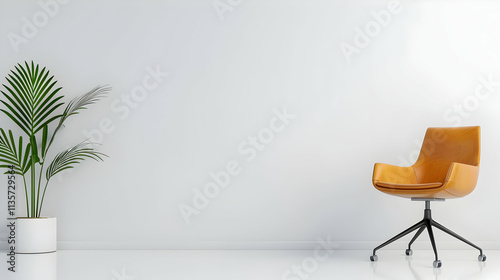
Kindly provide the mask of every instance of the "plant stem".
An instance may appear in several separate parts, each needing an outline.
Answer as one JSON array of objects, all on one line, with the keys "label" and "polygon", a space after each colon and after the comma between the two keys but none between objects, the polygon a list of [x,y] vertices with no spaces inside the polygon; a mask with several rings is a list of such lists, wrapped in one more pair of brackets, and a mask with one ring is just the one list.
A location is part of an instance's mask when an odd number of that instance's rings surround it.
[{"label": "plant stem", "polygon": [[50,180],[47,180],[45,185],[41,201],[40,206],[40,213],[41,211],[44,199],[45,194],[49,181]]},{"label": "plant stem", "polygon": [[35,175],[36,177],[35,168],[35,160],[34,155],[32,155],[31,170],[31,216],[28,217],[36,217],[35,204],[35,190],[36,180]]},{"label": "plant stem", "polygon": [[37,151],[35,135],[33,129],[32,127],[31,132],[30,138],[31,148],[31,215],[28,217],[35,218],[37,215],[35,207],[36,203],[35,199],[36,195],[36,164],[38,155]]},{"label": "plant stem", "polygon": [[24,174],[22,175],[23,177],[25,191],[26,203],[27,213],[27,217],[29,217],[29,201],[27,189],[27,184],[25,175]]},{"label": "plant stem", "polygon": [[41,213],[41,204],[39,208],[40,192],[40,187],[41,185],[44,161],[42,158],[43,162],[41,165],[39,175],[38,188],[37,195],[36,206],[36,210],[37,212],[36,217],[39,217]]}]

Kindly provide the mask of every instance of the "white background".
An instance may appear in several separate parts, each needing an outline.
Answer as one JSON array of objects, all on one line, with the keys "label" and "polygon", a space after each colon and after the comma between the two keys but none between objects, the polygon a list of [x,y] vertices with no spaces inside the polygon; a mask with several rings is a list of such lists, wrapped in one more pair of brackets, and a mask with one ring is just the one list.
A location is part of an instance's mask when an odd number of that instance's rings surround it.
[{"label": "white background", "polygon": [[[400,13],[393,13],[389,22],[371,37],[366,45],[347,58],[340,48],[342,42],[355,46],[356,28],[362,29],[376,21],[373,14],[387,9],[389,1],[265,0],[220,1],[231,7],[219,17],[212,0],[74,1],[58,5],[58,10],[24,43],[14,47],[8,34],[22,35],[23,17],[33,23],[33,16],[44,11],[38,1],[8,1],[0,2],[0,70],[2,81],[16,63],[33,60],[49,69],[59,82],[67,101],[99,85],[110,84],[113,88],[110,96],[80,115],[71,119],[52,150],[63,149],[86,138],[84,131],[95,131],[104,119],[111,123],[103,137],[92,136],[102,143],[101,150],[110,156],[104,163],[89,162],[53,181],[49,187],[43,215],[58,217],[60,248],[128,249],[219,248],[315,248],[316,239],[329,237],[345,249],[370,248],[421,219],[423,204],[379,193],[371,184],[373,164],[377,162],[405,165],[413,162],[427,126],[481,125],[482,129],[482,154],[480,178],[476,191],[464,198],[433,204],[433,218],[486,248],[500,248],[499,198],[498,176],[500,152],[500,84],[480,100],[473,95],[482,77],[500,82],[500,5],[491,1],[400,1]],[[242,171],[187,225],[179,211],[180,204],[191,205],[195,190],[212,181],[208,173],[222,171],[230,160],[238,161]],[[238,151],[238,146],[267,127],[276,110],[286,108],[295,118],[250,161]],[[132,96],[133,88],[141,85],[149,67],[170,73],[134,109],[119,100]],[[0,221],[6,218],[6,178],[1,180]],[[437,233],[441,247],[468,248],[456,241]],[[24,215],[23,192],[18,193],[18,215]],[[0,115],[0,123],[5,129],[14,127],[5,115]],[[113,108],[113,104],[130,108],[127,116]],[[6,227],[1,226],[0,235],[5,245]],[[463,113],[453,112],[461,105]]]}]

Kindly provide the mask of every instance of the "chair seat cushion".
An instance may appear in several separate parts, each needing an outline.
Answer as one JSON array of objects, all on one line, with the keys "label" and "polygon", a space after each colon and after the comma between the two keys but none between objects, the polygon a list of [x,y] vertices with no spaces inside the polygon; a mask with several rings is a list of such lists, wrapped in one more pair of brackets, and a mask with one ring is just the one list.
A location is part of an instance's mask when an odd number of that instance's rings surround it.
[{"label": "chair seat cushion", "polygon": [[375,183],[378,187],[383,188],[397,189],[404,190],[421,190],[438,188],[442,186],[442,183],[438,182],[431,183],[417,184],[396,184],[398,183],[381,182],[379,181]]}]

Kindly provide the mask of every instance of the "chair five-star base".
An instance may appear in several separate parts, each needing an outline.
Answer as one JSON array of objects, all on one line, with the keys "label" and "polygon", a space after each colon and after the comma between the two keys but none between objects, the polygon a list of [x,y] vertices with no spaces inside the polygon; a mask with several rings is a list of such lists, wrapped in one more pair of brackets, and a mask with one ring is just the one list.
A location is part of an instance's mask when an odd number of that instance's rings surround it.
[{"label": "chair five-star base", "polygon": [[419,222],[400,233],[377,247],[373,251],[373,255],[369,257],[372,262],[376,262],[378,260],[378,256],[376,255],[376,251],[397,240],[409,234],[418,229],[418,230],[409,243],[405,253],[408,256],[412,255],[411,245],[420,235],[425,229],[427,229],[435,256],[435,259],[433,263],[433,267],[438,268],[442,265],[441,261],[439,260],[434,237],[432,227],[435,227],[448,234],[454,237],[479,250],[480,253],[478,257],[479,261],[483,262],[486,260],[486,256],[483,253],[482,249],[477,246],[444,226],[433,220],[431,216],[430,200],[425,200],[424,218]]}]

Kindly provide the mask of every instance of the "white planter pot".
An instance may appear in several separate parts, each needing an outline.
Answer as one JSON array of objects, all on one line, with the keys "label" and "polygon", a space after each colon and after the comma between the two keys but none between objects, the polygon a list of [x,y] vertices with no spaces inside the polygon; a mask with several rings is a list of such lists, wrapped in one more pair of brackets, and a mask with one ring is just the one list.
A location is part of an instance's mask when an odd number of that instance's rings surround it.
[{"label": "white planter pot", "polygon": [[16,223],[16,253],[22,254],[45,253],[55,252],[57,249],[57,221],[55,217],[47,218],[41,217],[43,218],[17,218]]}]

